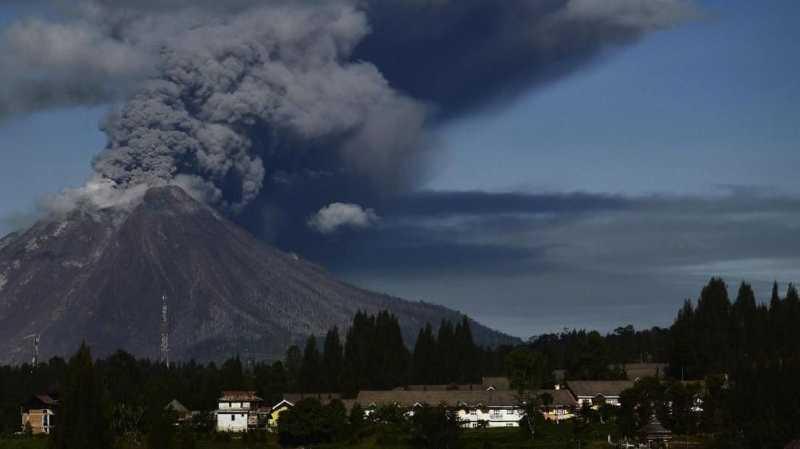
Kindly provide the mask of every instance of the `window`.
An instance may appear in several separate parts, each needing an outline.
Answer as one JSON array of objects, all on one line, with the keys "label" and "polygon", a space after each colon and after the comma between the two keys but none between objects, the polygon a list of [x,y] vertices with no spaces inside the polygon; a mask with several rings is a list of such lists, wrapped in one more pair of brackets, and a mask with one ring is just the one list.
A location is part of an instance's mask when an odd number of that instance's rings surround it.
[{"label": "window", "polygon": [[231,416],[231,420],[232,422],[235,421],[235,415],[232,414]]}]

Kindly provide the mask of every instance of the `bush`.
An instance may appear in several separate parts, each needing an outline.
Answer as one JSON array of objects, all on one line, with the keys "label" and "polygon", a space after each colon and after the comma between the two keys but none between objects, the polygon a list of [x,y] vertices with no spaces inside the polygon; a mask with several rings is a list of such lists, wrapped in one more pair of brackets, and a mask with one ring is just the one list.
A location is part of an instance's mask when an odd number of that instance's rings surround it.
[{"label": "bush", "polygon": [[456,415],[442,406],[436,407],[423,406],[416,409],[415,410],[411,420],[411,433],[412,441],[416,447],[423,447],[429,449],[449,449],[457,447],[460,429],[460,424]]},{"label": "bush", "polygon": [[279,439],[282,445],[299,445],[329,443],[338,441],[344,437],[347,429],[348,421],[345,408],[340,401],[333,401],[324,408],[317,399],[304,399],[288,410],[281,414],[278,423],[278,429]]}]

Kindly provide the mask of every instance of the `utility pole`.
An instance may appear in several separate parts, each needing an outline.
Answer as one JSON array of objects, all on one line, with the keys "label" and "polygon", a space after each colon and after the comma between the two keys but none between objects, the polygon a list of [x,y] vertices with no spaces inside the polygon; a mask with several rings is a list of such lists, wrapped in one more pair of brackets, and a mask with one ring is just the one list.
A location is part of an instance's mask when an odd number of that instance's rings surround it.
[{"label": "utility pole", "polygon": [[33,368],[37,368],[39,357],[39,352],[40,334],[31,334],[31,335],[24,337],[23,340],[33,339],[33,351],[32,364]]},{"label": "utility pole", "polygon": [[167,296],[162,294],[161,322],[160,325],[160,331],[161,335],[160,344],[161,361],[169,368],[169,337],[168,314],[168,309]]}]

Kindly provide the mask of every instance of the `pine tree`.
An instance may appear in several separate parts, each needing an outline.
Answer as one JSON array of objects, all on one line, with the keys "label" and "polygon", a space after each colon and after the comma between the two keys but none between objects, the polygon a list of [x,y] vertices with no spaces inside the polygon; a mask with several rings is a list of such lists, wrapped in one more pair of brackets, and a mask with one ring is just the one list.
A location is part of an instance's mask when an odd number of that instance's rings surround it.
[{"label": "pine tree", "polygon": [[343,348],[340,340],[338,328],[334,327],[326,335],[324,346],[322,365],[323,365],[324,387],[329,392],[339,392],[341,389],[340,381],[341,382],[344,359]]},{"label": "pine tree", "polygon": [[670,349],[669,364],[672,377],[682,380],[687,379],[697,379],[701,374],[701,369],[697,365],[697,361],[695,327],[695,314],[693,305],[690,300],[686,300],[683,306],[679,311],[674,323],[670,329],[672,334]]},{"label": "pine tree", "polygon": [[221,375],[223,383],[223,388],[227,390],[237,390],[245,388],[245,377],[243,367],[239,355],[237,355],[233,358],[229,359],[224,362],[221,368]]},{"label": "pine tree", "polygon": [[468,319],[465,315],[460,323],[456,326],[454,334],[455,346],[455,355],[457,358],[457,365],[455,366],[458,376],[457,381],[460,383],[470,383],[478,380],[477,353]]},{"label": "pine tree", "polygon": [[729,299],[725,282],[719,278],[712,278],[702,291],[695,313],[695,317],[697,329],[703,329],[704,337],[696,342],[698,349],[701,364],[705,369],[705,374],[715,374],[724,373],[729,361],[735,358],[731,348],[732,344],[729,340],[729,332],[731,320],[731,304]]},{"label": "pine tree", "polygon": [[443,320],[439,327],[436,347],[437,351],[436,376],[436,383],[443,384],[451,383],[455,380],[452,368],[455,362],[454,355],[454,330],[451,322]]},{"label": "pine tree", "polygon": [[735,345],[736,352],[740,354],[748,354],[752,355],[753,348],[756,338],[755,318],[757,306],[754,292],[752,288],[749,284],[742,282],[738,292],[736,301],[733,306],[733,311],[731,335],[731,340]]},{"label": "pine tree", "polygon": [[373,387],[380,389],[390,389],[406,383],[406,375],[408,371],[408,351],[403,340],[402,333],[397,318],[386,310],[379,313],[375,321],[375,337],[372,355],[372,359],[375,360],[378,371]]},{"label": "pine tree", "polygon": [[344,378],[342,383],[343,393],[349,397],[354,397],[357,392],[361,389],[368,386],[370,374],[367,366],[369,354],[369,342],[372,338],[372,324],[366,313],[359,311],[354,317],[353,322],[346,335],[344,355]]},{"label": "pine tree", "polygon": [[430,384],[435,383],[437,374],[435,370],[437,354],[436,353],[436,342],[431,325],[428,323],[425,327],[420,330],[414,349],[412,361],[412,382],[418,384]]},{"label": "pine tree", "polygon": [[319,352],[317,348],[316,337],[312,335],[308,337],[303,355],[302,364],[300,371],[300,382],[301,392],[306,393],[319,393],[321,381],[320,376],[320,371],[321,365]]},{"label": "pine tree", "polygon": [[303,364],[302,361],[302,355],[301,351],[297,345],[293,345],[288,348],[285,360],[285,366],[287,378],[287,386],[289,391],[296,392],[301,391],[300,382],[300,371]]},{"label": "pine tree", "polygon": [[63,395],[54,437],[54,448],[59,449],[106,449],[111,446],[107,407],[101,382],[92,360],[90,349],[83,342],[77,353],[70,359],[67,369]]}]

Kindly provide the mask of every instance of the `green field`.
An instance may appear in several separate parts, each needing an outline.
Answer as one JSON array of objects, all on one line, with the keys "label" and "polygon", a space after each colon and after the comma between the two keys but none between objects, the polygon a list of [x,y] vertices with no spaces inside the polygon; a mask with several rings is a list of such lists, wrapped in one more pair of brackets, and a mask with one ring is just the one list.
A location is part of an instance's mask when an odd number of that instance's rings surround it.
[{"label": "green field", "polygon": [[[539,428],[536,438],[532,440],[517,428],[507,429],[465,430],[460,434],[458,449],[572,449],[577,447],[572,423],[558,424],[547,423]],[[360,449],[420,449],[408,441],[407,436],[383,431],[379,429],[357,441],[316,446],[319,449],[335,449],[339,448]],[[233,438],[229,441],[221,441],[217,438],[201,438],[197,440],[196,449],[280,449],[275,437],[265,442],[248,442],[240,438]],[[614,428],[609,425],[594,425],[583,431],[581,449],[610,449],[606,437]],[[0,449],[47,449],[47,438],[16,437],[7,439],[0,439]],[[696,441],[690,447],[699,448],[703,446]]]},{"label": "green field", "polygon": [[[535,439],[530,441],[519,428],[507,429],[465,430],[460,433],[459,449],[522,449],[526,448],[537,449],[566,449],[575,447],[573,427],[570,423],[557,425],[548,423],[540,428]],[[397,434],[381,429],[376,429],[359,441],[316,446],[320,449],[348,448],[357,449],[417,449],[404,434]],[[199,437],[195,449],[256,449],[279,448],[275,438],[271,438],[266,442],[248,442],[239,438],[234,438],[229,441],[221,441],[217,438],[205,438]],[[47,438],[15,437],[0,440],[0,449],[47,449]],[[608,448],[606,441],[606,434],[611,431],[611,427],[597,425],[588,430],[584,437],[584,448]]]}]

